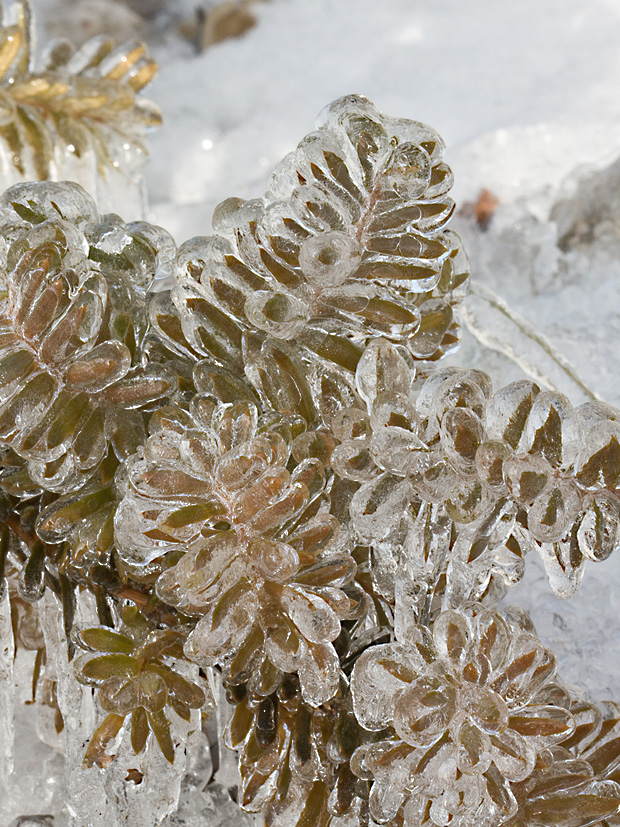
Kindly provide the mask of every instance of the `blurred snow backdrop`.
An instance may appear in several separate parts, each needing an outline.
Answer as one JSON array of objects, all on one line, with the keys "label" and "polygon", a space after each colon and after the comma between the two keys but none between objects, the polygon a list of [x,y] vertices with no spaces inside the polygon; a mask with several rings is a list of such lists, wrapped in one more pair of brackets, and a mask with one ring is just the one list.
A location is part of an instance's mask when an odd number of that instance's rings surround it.
[{"label": "blurred snow backdrop", "polygon": [[[315,115],[330,100],[353,91],[369,96],[387,114],[427,121],[443,135],[456,180],[453,194],[460,208],[452,225],[462,235],[475,282],[488,285],[549,339],[598,395],[620,406],[620,56],[620,0],[521,0],[517,3],[476,0],[269,0],[230,4],[218,13],[204,0],[35,0],[40,44],[59,34],[78,42],[103,31],[121,41],[136,35],[146,40],[160,65],[160,75],[147,94],[164,110],[164,128],[152,136],[152,155],[147,174],[151,221],[165,226],[180,242],[196,234],[209,234],[212,208],[226,196],[259,197],[272,167],[312,128]],[[542,638],[556,651],[564,677],[598,698],[620,698],[620,581],[620,555],[605,563],[589,565],[580,593],[568,603],[552,597],[536,560],[530,559],[527,579],[509,596],[530,610]],[[24,778],[47,762],[47,785],[33,779],[19,788],[23,800],[3,801],[0,811],[13,826],[84,824],[60,811],[58,785],[59,757],[52,747],[41,746],[23,724],[30,709],[22,707],[16,723],[24,747],[16,760]],[[211,827],[254,823],[246,816],[232,812],[214,793],[199,799],[196,792],[166,824]],[[521,371],[504,357],[482,350],[469,335],[457,360],[488,369],[498,386],[519,376]],[[193,755],[194,792],[211,772],[208,754],[197,749]],[[583,400],[574,384],[558,382],[576,404]],[[135,812],[124,824],[149,825],[148,815]],[[49,813],[37,821],[13,818],[24,812]],[[238,38],[224,38],[229,32],[245,32]],[[536,365],[542,352],[528,356]]]}]

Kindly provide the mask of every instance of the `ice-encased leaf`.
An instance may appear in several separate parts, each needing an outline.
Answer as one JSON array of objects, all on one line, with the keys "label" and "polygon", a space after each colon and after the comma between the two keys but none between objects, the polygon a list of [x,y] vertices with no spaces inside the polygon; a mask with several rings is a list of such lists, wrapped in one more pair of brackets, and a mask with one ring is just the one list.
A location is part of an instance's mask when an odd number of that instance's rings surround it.
[{"label": "ice-encased leaf", "polygon": [[395,701],[399,694],[418,677],[424,666],[421,658],[415,656],[412,651],[398,644],[383,644],[368,648],[356,662],[351,679],[351,691],[356,717],[364,728],[375,731],[383,729],[392,721]]},{"label": "ice-encased leaf", "polygon": [[412,496],[412,488],[408,480],[403,480],[384,473],[375,479],[362,485],[354,495],[351,501],[351,518],[360,536],[369,540],[379,540],[385,538],[399,523]]},{"label": "ice-encased leaf", "polygon": [[596,561],[607,559],[620,543],[620,500],[615,496],[604,490],[596,492],[585,501],[585,510],[579,525],[577,536],[580,551],[586,556]]},{"label": "ice-encased leaf", "polygon": [[311,706],[319,706],[332,698],[337,693],[340,676],[340,665],[338,657],[332,645],[319,643],[308,643],[307,653],[298,666],[302,697]]},{"label": "ice-encased leaf", "polygon": [[398,393],[406,396],[410,393],[414,375],[414,371],[394,344],[384,339],[380,338],[374,340],[368,345],[358,363],[356,371],[356,383],[358,391],[369,407],[372,406],[377,395]]}]

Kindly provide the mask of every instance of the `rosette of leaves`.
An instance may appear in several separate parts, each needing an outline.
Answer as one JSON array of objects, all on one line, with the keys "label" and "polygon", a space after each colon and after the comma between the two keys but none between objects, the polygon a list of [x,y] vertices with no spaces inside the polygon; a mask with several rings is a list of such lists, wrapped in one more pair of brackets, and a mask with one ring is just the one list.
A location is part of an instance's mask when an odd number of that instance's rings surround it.
[{"label": "rosette of leaves", "polygon": [[235,706],[224,735],[224,741],[229,748],[238,750],[241,780],[239,803],[245,810],[264,813],[266,825],[276,825],[285,822],[294,825],[312,824],[323,827],[335,826],[348,817],[354,819],[362,806],[358,794],[364,786],[351,772],[350,758],[364,736],[342,693],[327,704],[314,708],[304,703],[296,676],[288,675],[275,692],[266,695],[246,684],[229,687],[228,698]]},{"label": "rosette of leaves", "polygon": [[186,633],[183,628],[153,629],[135,607],[127,604],[121,611],[121,624],[119,629],[97,626],[75,629],[73,635],[76,645],[88,652],[75,659],[74,668],[77,679],[85,685],[97,687],[97,699],[106,716],[94,732],[84,757],[84,766],[108,766],[113,757],[106,753],[106,748],[129,719],[131,745],[136,755],[144,750],[151,733],[165,758],[173,764],[176,746],[171,730],[174,714],[189,722],[192,710],[202,709],[207,703],[207,696],[203,687],[188,679],[175,668],[175,662],[183,658],[183,643]]},{"label": "rosette of leaves", "polygon": [[199,620],[185,647],[186,654],[201,665],[220,665],[228,682],[241,683],[258,669],[265,683],[276,687],[283,672],[298,672],[305,701],[318,706],[336,693],[341,672],[333,643],[340,633],[342,619],[358,616],[365,606],[361,590],[353,585],[356,568],[353,558],[337,546],[338,524],[328,511],[325,470],[319,461],[311,459],[296,463],[290,456],[291,431],[298,423],[259,418],[256,406],[250,403],[220,404],[208,396],[194,397],[189,412],[176,408],[162,409],[151,421],[151,434],[142,453],[127,460],[124,495],[116,515],[116,542],[120,557],[133,577],[157,578],[156,590],[162,601]]},{"label": "rosette of leaves", "polygon": [[517,803],[510,784],[530,778],[543,751],[568,738],[576,728],[567,693],[555,680],[555,661],[551,652],[543,647],[525,615],[513,612],[512,618],[475,607],[440,613],[431,626],[413,626],[408,630],[407,642],[372,646],[359,658],[353,670],[351,689],[356,717],[363,728],[378,732],[393,727],[393,734],[371,745],[361,747],[352,760],[364,777],[373,777],[369,812],[376,821],[387,822],[401,812],[404,825],[436,824],[502,823],[517,812]]},{"label": "rosette of leaves", "polygon": [[617,704],[611,702],[593,703],[575,700],[570,708],[576,723],[575,731],[569,738],[540,756],[535,770],[530,778],[512,786],[518,805],[517,815],[509,821],[510,827],[529,827],[550,822],[560,827],[585,827],[590,824],[602,827],[620,824],[620,713]]},{"label": "rosette of leaves", "polygon": [[99,175],[103,176],[119,157],[118,143],[129,143],[145,153],[142,137],[146,128],[160,123],[161,117],[157,107],[137,96],[155,75],[156,65],[143,44],[135,42],[116,48],[113,42],[103,37],[93,38],[77,51],[64,39],[49,46],[40,68],[34,69],[32,12],[29,0],[17,0],[7,3],[3,10],[0,31],[0,138],[5,162],[14,168],[21,178],[55,179],[62,154],[69,152],[79,159],[90,153],[94,154]]},{"label": "rosette of leaves", "polygon": [[0,202],[0,222],[6,242],[7,295],[0,309],[0,441],[28,461],[28,475],[40,488],[61,493],[77,488],[92,478],[110,449],[119,461],[134,451],[145,437],[144,413],[175,390],[175,376],[163,366],[145,364],[140,348],[146,329],[145,284],[157,264],[157,244],[169,245],[169,235],[141,224],[123,226],[115,219],[102,223],[91,198],[76,184],[19,184],[7,191]]},{"label": "rosette of leaves", "polygon": [[514,382],[491,395],[490,378],[478,371],[444,370],[429,379],[418,395],[417,410],[425,425],[425,441],[430,449],[412,482],[420,497],[444,504],[449,514],[457,523],[468,524],[455,544],[452,557],[461,577],[469,564],[482,570],[496,566],[506,572],[506,582],[512,582],[511,571],[522,570],[520,562],[528,549],[536,549],[543,560],[551,587],[559,596],[568,597],[579,587],[587,559],[598,561],[608,558],[620,542],[620,499],[617,491],[620,480],[620,430],[616,422],[618,410],[597,401],[574,409],[567,398],[558,392],[543,391],[531,381]]}]

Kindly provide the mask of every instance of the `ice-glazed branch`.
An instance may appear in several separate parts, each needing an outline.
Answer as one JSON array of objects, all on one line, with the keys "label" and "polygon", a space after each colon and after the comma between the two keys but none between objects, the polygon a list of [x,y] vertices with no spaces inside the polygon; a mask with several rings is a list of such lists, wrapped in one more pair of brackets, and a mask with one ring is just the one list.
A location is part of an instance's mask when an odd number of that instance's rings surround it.
[{"label": "ice-glazed branch", "polygon": [[474,336],[485,346],[503,354],[517,364],[527,374],[544,387],[586,400],[597,400],[601,398],[579,375],[569,360],[565,358],[545,335],[511,308],[509,304],[486,286],[472,282],[469,294],[461,307],[461,317]]}]

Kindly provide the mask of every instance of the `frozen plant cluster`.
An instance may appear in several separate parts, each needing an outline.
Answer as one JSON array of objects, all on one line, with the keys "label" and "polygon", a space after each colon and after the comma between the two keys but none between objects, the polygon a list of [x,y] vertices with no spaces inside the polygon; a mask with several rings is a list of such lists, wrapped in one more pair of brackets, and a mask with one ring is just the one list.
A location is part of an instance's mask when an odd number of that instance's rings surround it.
[{"label": "frozen plant cluster", "polygon": [[[54,719],[44,737],[65,737],[69,768],[63,794],[72,817],[103,824],[108,800],[130,824],[161,823],[183,798],[182,778],[197,759],[201,730],[217,723],[220,771],[232,757],[239,784],[222,797],[271,827],[448,827],[620,825],[620,709],[613,703],[590,704],[560,680],[553,653],[541,643],[526,612],[499,603],[524,575],[528,554],[542,557],[552,591],[567,598],[579,587],[587,560],[604,561],[620,544],[620,412],[601,402],[573,407],[566,397],[523,380],[497,390],[482,370],[442,366],[441,359],[460,343],[459,305],[468,291],[468,264],[457,235],[444,227],[454,209],[441,137],[422,123],[383,116],[365,97],[347,96],[326,107],[315,130],[275,169],[264,199],[224,201],[215,212],[214,235],[176,246],[165,230],[100,212],[91,197],[75,183],[17,183],[0,198],[0,255],[6,282],[0,310],[1,611],[2,728],[10,738],[12,648],[35,652],[33,686]],[[153,294],[148,287],[160,275],[169,275],[170,289]]]}]

